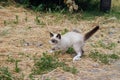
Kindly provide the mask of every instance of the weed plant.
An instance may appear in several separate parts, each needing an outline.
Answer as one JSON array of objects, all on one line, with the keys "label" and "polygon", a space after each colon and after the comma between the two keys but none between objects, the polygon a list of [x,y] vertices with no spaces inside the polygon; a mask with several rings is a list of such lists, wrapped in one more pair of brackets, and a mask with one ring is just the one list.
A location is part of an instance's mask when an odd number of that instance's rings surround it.
[{"label": "weed plant", "polygon": [[38,60],[36,61],[34,66],[36,67],[33,69],[34,74],[43,74],[47,72],[51,71],[56,68],[59,67],[64,66],[62,65],[66,65],[62,62],[58,62],[60,61],[56,58],[50,55],[48,55],[45,53],[43,53],[43,57],[42,57]]},{"label": "weed plant", "polygon": [[67,72],[71,72],[73,74],[77,74],[78,72],[78,71],[74,66],[72,67],[65,66],[64,65],[63,70]]},{"label": "weed plant", "polygon": [[20,72],[20,68],[18,66],[18,62],[20,61],[16,60],[15,61],[15,72],[19,73]]},{"label": "weed plant", "polygon": [[39,19],[39,16],[36,16],[35,21],[37,25],[45,25],[45,23]]},{"label": "weed plant", "polygon": [[102,41],[101,40],[96,43],[98,44],[93,45],[92,43],[91,46],[96,47],[101,47],[105,49],[113,50],[117,45],[117,44],[113,42],[106,44]]},{"label": "weed plant", "polygon": [[7,67],[1,67],[0,70],[0,80],[14,80],[14,76],[13,78],[11,71],[10,73]]},{"label": "weed plant", "polygon": [[116,60],[120,58],[119,57],[117,54],[103,54],[99,52],[96,50],[95,51],[91,51],[91,54],[90,52],[89,57],[93,59],[95,61],[97,61],[105,64],[109,64],[110,60],[112,59]]}]

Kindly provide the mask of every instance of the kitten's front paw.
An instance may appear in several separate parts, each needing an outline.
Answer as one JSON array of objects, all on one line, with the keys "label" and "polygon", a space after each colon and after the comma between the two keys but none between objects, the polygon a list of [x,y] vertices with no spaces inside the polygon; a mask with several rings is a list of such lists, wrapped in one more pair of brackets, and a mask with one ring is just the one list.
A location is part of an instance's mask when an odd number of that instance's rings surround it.
[{"label": "kitten's front paw", "polygon": [[73,62],[76,61],[80,60],[81,58],[78,56],[76,56],[73,58]]}]

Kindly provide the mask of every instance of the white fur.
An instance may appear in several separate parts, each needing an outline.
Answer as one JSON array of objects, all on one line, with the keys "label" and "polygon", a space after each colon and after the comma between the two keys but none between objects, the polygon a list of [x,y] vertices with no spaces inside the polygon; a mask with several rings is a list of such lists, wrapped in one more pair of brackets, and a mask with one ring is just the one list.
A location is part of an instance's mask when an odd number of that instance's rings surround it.
[{"label": "white fur", "polygon": [[[77,54],[73,59],[73,61],[79,60],[82,54],[82,48],[84,45],[84,36],[79,33],[75,32],[69,32],[61,36],[61,39],[59,39],[55,36],[58,34],[54,34],[54,36],[50,38],[53,39],[54,39],[58,41],[58,43],[57,44],[53,44],[50,40],[50,44],[51,43],[54,45],[53,48],[58,50],[58,49],[62,51],[66,51],[69,47],[73,47],[73,48]],[[49,51],[52,52],[54,52],[54,50]]]}]

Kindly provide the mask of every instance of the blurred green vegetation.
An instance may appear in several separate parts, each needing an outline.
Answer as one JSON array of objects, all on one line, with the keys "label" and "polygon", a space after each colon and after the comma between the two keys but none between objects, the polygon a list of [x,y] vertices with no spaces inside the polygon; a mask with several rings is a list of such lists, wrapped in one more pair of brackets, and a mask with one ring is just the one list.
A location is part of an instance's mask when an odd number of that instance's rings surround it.
[{"label": "blurred green vegetation", "polygon": [[[118,0],[116,0],[112,1],[111,11],[110,9],[110,11],[105,13],[100,11],[100,0],[75,0],[76,4],[78,4],[79,8],[80,9],[76,12],[73,13],[80,13],[81,15],[81,17],[79,18],[86,20],[91,20],[95,18],[96,17],[102,16],[109,17],[117,17],[115,18],[120,19],[120,9],[119,11],[120,7],[120,1]],[[68,12],[67,4],[66,6],[63,1],[65,0],[15,0],[18,3],[16,4],[20,6],[21,6],[21,5],[25,7],[25,8],[29,8],[35,11],[36,12],[46,12],[49,13],[47,12],[57,13],[55,12],[62,14],[66,14],[71,16],[72,15],[76,15],[74,14],[69,14],[69,10]],[[6,6],[8,5],[12,2],[15,1],[13,0],[0,0],[0,4],[4,5],[2,6]]]}]

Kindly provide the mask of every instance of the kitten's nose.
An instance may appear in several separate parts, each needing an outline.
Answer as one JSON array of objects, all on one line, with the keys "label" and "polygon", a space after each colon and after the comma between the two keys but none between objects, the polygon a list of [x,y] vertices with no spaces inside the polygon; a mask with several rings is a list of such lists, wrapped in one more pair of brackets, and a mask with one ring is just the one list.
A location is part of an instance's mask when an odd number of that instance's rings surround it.
[{"label": "kitten's nose", "polygon": [[53,39],[51,40],[54,44],[56,40]]}]

